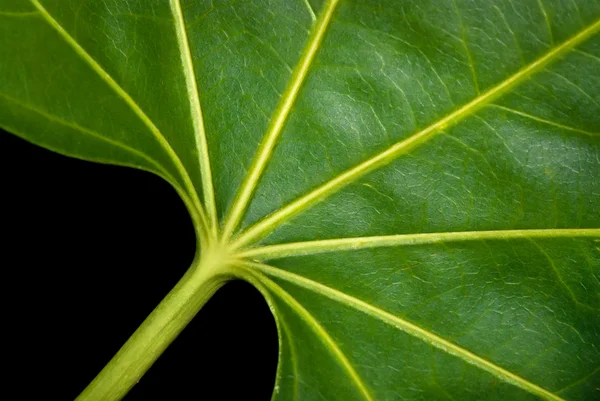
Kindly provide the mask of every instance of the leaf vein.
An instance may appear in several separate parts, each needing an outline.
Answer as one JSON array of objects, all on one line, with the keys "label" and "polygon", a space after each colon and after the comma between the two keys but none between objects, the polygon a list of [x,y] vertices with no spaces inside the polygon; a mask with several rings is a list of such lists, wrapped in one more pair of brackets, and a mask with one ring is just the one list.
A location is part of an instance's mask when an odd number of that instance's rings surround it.
[{"label": "leaf vein", "polygon": [[600,30],[600,20],[597,21],[540,57],[486,92],[478,96],[466,104],[450,113],[428,127],[393,145],[382,152],[347,170],[319,186],[307,194],[300,197],[264,218],[249,228],[239,236],[232,247],[239,248],[265,235],[286,221],[317,203],[366,174],[375,170],[391,162],[401,155],[427,142],[448,127],[461,121],[483,107],[500,97],[506,92],[524,81],[570,51],[576,46],[595,34]]},{"label": "leaf vein", "polygon": [[314,11],[312,6],[309,1],[310,0],[303,0],[304,3],[313,21],[316,21],[317,17]]},{"label": "leaf vein", "polygon": [[278,278],[318,294],[364,313],[423,341],[428,344],[479,368],[506,382],[547,400],[564,401],[562,398],[535,384],[477,355],[472,352],[453,343],[419,326],[347,294],[304,277],[275,267],[257,263],[251,263],[252,269],[257,270],[267,275]]},{"label": "leaf vein", "polygon": [[292,74],[291,79],[269,124],[267,131],[260,144],[247,174],[234,200],[224,224],[223,235],[224,240],[229,238],[239,223],[244,214],[258,182],[271,157],[277,141],[281,133],[314,58],[320,47],[339,0],[328,0],[310,36],[307,44]]},{"label": "leaf vein", "polygon": [[203,229],[208,229],[209,226],[206,220],[206,214],[199,200],[198,195],[187,171],[178,156],[164,136],[157,127],[134,100],[98,63],[59,23],[38,0],[30,0],[40,13],[45,21],[56,31],[75,52],[84,61],[101,77],[116,94],[122,98],[125,102],[138,117],[148,128],[159,144],[166,152],[183,179],[185,187],[203,223]]},{"label": "leaf vein", "polygon": [[536,247],[539,252],[546,260],[551,269],[554,273],[560,284],[560,286],[564,288],[568,294],[569,298],[577,305],[581,307],[595,311],[600,311],[600,310],[592,307],[578,300],[575,294],[572,289],[568,286],[559,270],[553,260],[550,256],[545,249],[544,249],[535,241],[531,238],[528,238],[531,243]]},{"label": "leaf vein", "polygon": [[[190,212],[192,220],[194,221],[196,227],[201,225],[202,218],[196,210],[194,205],[187,192],[182,189],[179,183],[162,165],[146,154],[119,141],[104,136],[96,132],[72,122],[63,119],[32,106],[23,103],[18,100],[4,94],[0,92],[0,97],[21,107],[38,114],[50,121],[70,128],[122,149],[145,160],[156,168],[156,170],[146,168],[141,165],[117,162],[110,160],[95,158],[96,157],[87,159],[95,162],[139,169],[156,174],[173,186]],[[81,156],[60,150],[48,145],[49,144],[35,143],[39,145],[74,158],[81,159]],[[16,129],[4,127],[5,130],[13,132],[19,136],[26,138],[18,133]]]},{"label": "leaf vein", "polygon": [[600,104],[588,93],[582,88],[578,85],[567,78],[561,74],[558,73],[554,71],[550,71],[553,75],[557,76],[560,78],[569,85],[573,87],[593,103],[600,109]]},{"label": "leaf vein", "polygon": [[550,22],[549,18],[542,0],[537,0],[538,4],[539,7],[544,19],[549,37],[550,45],[554,45],[554,40]]},{"label": "leaf vein", "polygon": [[258,271],[253,264],[243,263],[238,267],[257,277],[263,284],[280,297],[280,299],[296,312],[301,319],[308,325],[331,353],[340,366],[348,375],[363,398],[368,401],[374,401],[374,399],[351,363],[329,334],[312,314],[296,299],[277,284]]},{"label": "leaf vein", "polygon": [[170,0],[171,9],[174,16],[175,26],[185,79],[190,106],[190,111],[194,129],[194,135],[199,158],[199,164],[201,171],[203,195],[207,213],[211,223],[213,231],[217,229],[217,214],[210,159],[198,87],[185,23],[185,19],[181,7],[180,0]]},{"label": "leaf vein", "polygon": [[469,67],[471,72],[473,83],[477,94],[480,94],[480,88],[479,88],[477,76],[473,59],[467,43],[465,27],[462,18],[455,0],[452,0],[453,8],[456,14],[461,32],[461,36],[460,40],[464,49]]},{"label": "leaf vein", "polygon": [[595,370],[572,383],[566,386],[559,390],[558,391],[557,393],[561,393],[583,382],[600,371],[600,366],[598,366]]},{"label": "leaf vein", "polygon": [[142,158],[154,166],[163,174],[176,182],[176,180],[165,170],[163,166],[146,154],[119,141],[106,137],[94,131],[79,125],[70,121],[65,120],[55,115],[50,114],[45,111],[30,105],[25,104],[1,92],[0,96],[8,101],[17,105],[18,106],[31,111],[41,116],[50,121],[70,128],[109,144],[122,149],[138,157]]},{"label": "leaf vein", "polygon": [[320,240],[273,245],[251,248],[236,254],[240,258],[251,258],[261,260],[269,260],[287,257],[303,256],[324,253],[346,251],[352,251],[372,248],[434,244],[450,242],[521,239],[540,238],[563,238],[567,237],[582,238],[600,238],[600,228],[589,228],[587,229],[531,229],[509,230],[473,231],[434,233],[405,234],[381,236],[346,238]]},{"label": "leaf vein", "polygon": [[495,104],[491,104],[488,106],[500,109],[510,113],[518,115],[538,122],[556,127],[562,129],[570,131],[576,132],[590,136],[600,136],[600,132],[591,132],[580,129],[562,124],[533,115],[517,110],[503,106]]},{"label": "leaf vein", "polygon": [[39,15],[39,11],[32,11],[16,12],[4,11],[0,11],[0,17],[7,17],[22,18],[35,16]]}]

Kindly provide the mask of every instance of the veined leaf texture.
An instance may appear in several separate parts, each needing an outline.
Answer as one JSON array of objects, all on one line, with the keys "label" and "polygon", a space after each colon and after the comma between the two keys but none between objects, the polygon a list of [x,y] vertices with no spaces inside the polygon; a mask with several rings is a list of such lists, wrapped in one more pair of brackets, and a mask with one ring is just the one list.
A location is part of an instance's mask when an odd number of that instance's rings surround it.
[{"label": "veined leaf texture", "polygon": [[280,358],[273,400],[592,400],[600,398],[600,4],[595,0],[47,0],[0,0],[0,127],[41,146],[73,157],[138,168],[158,174],[175,187],[196,223],[199,252],[213,255],[232,275],[252,282],[265,295],[274,313],[280,337]]}]

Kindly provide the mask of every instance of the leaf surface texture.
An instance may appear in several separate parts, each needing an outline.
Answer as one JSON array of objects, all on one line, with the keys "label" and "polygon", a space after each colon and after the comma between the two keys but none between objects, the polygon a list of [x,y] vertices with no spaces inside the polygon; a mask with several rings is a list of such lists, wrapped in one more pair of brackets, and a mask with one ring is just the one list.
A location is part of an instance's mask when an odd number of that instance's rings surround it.
[{"label": "leaf surface texture", "polygon": [[275,312],[280,334],[280,358],[274,400],[562,400],[596,400],[600,395],[600,2],[593,0],[401,0],[310,0],[188,1],[0,0],[0,126],[34,143],[73,157],[140,168],[160,175],[177,188],[196,223],[200,237],[223,240],[237,257],[234,269],[261,289]]}]

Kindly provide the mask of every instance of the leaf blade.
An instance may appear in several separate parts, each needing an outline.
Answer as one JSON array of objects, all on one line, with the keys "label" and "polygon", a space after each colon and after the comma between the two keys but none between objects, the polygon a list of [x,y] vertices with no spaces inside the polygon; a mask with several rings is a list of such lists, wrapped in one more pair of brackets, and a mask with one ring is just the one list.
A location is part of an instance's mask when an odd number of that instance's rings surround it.
[{"label": "leaf blade", "polygon": [[[161,0],[104,2],[35,0],[33,4],[4,0],[0,6],[0,76],[0,124],[32,142],[77,157],[155,171],[174,185],[191,211],[206,209],[215,240],[202,244],[201,250],[224,263],[246,263],[237,275],[260,287],[279,319],[280,363],[273,399],[479,399],[594,398],[598,373],[599,252],[600,203],[599,80],[596,73],[599,56],[600,2],[518,1],[497,0],[390,1],[250,0],[239,2]],[[147,118],[173,150],[163,148],[140,113]],[[43,5],[60,29],[45,22],[34,4]],[[314,9],[326,10],[315,18]]]},{"label": "leaf blade", "polygon": [[267,234],[281,224],[362,176],[387,164],[404,153],[426,142],[450,126],[457,123],[480,108],[502,96],[503,92],[507,91],[514,87],[575,47],[600,31],[600,19],[547,53],[542,57],[483,94],[433,124],[350,169],[328,181],[309,193],[295,200],[256,224],[240,235],[234,246],[241,247],[249,242]]},{"label": "leaf blade", "polygon": [[268,163],[276,144],[277,140],[283,129],[284,125],[314,58],[317,53],[339,0],[328,0],[321,14],[315,23],[312,33],[292,75],[290,81],[272,118],[269,127],[256,152],[246,177],[239,190],[234,200],[229,213],[225,220],[225,226],[223,230],[223,238],[229,238],[233,233],[243,215],[261,176]]},{"label": "leaf blade", "polygon": [[[404,397],[411,398],[411,382],[423,372],[401,367],[408,359],[395,358],[394,354],[406,349],[399,338],[390,332],[381,336],[386,342],[385,350],[361,340],[369,337],[370,320],[367,313],[372,313],[396,330],[406,328],[421,341],[442,340],[433,346],[448,351],[446,342],[461,349],[460,355],[455,354],[456,348],[450,349],[450,355],[466,358],[462,351],[484,359],[483,367],[476,361],[476,367],[499,377],[509,372],[506,383],[522,388],[545,399],[576,399],[561,390],[577,382],[581,376],[592,377],[600,356],[593,348],[598,335],[593,328],[598,322],[599,299],[593,295],[599,283],[593,284],[598,265],[597,236],[579,239],[559,238],[545,239],[537,245],[524,238],[481,240],[478,246],[462,243],[413,245],[408,247],[344,250],[328,254],[285,257],[269,262],[270,267],[258,264],[253,267],[266,274],[284,287],[322,322],[335,323],[335,328],[327,329],[340,344],[353,350],[355,362],[360,360],[370,368],[367,384],[378,382],[382,388],[392,388]],[[548,293],[532,291],[532,286],[546,286],[558,281],[542,253],[536,250],[538,245],[544,249],[569,281],[563,285],[557,284]],[[344,319],[345,308],[335,312],[329,311],[331,304],[325,298],[317,299],[317,293],[328,298],[333,297],[346,307],[356,308],[359,315]],[[468,375],[452,379],[457,387],[465,389],[479,382]],[[366,354],[372,355],[371,361],[380,359],[390,366],[384,370],[366,363]],[[576,347],[586,348],[584,361],[568,354]],[[408,352],[413,367],[424,357],[415,350]],[[555,365],[561,360],[561,373],[547,368],[552,360]],[[574,244],[579,246],[576,260],[567,252]],[[394,377],[409,383],[394,383]],[[580,282],[588,288],[576,290]],[[293,288],[306,288],[310,290],[298,292]],[[577,290],[576,299],[568,292]],[[377,374],[385,375],[387,379],[378,379]],[[511,399],[522,399],[517,396],[511,394]],[[402,373],[395,377],[396,368]],[[345,330],[343,321],[350,324]]]},{"label": "leaf blade", "polygon": [[179,48],[180,50],[189,99],[194,130],[194,134],[200,160],[199,163],[201,171],[203,194],[208,217],[213,231],[213,235],[216,235],[217,224],[217,209],[216,207],[210,159],[207,142],[198,89],[187,33],[185,26],[185,21],[181,7],[180,0],[171,0],[170,3],[174,16]]},{"label": "leaf blade", "polygon": [[[476,355],[471,352],[452,343],[412,323],[402,319],[365,302],[301,276],[267,265],[254,263],[252,267],[270,276],[279,278],[314,292],[338,302],[345,304],[414,336],[427,343],[441,350],[466,361],[494,375],[500,379],[523,389],[544,399],[558,401],[565,401],[556,395],[526,380],[519,376]],[[286,302],[294,302],[292,297],[286,293]]]},{"label": "leaf blade", "polygon": [[[131,97],[79,44],[53,17],[42,5],[38,0],[30,0],[46,21],[54,28],[83,60],[123,99],[140,119],[145,124],[172,159],[183,178],[189,194],[199,206],[200,204],[190,179],[178,156],[177,156],[164,136],[155,125],[138,105]],[[203,209],[199,207],[199,210]]]}]

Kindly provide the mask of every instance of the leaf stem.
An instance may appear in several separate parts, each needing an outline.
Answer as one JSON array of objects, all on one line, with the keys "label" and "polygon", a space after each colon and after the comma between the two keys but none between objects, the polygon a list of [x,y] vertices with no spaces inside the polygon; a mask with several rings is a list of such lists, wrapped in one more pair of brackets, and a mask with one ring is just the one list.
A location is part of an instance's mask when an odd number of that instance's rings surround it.
[{"label": "leaf stem", "polygon": [[229,270],[222,252],[217,252],[214,248],[201,257],[197,256],[189,269],[183,277],[139,327],[118,352],[78,397],[76,401],[91,400],[120,400],[140,380],[143,375],[182,331],[202,307],[222,285],[233,278],[233,274]]}]

